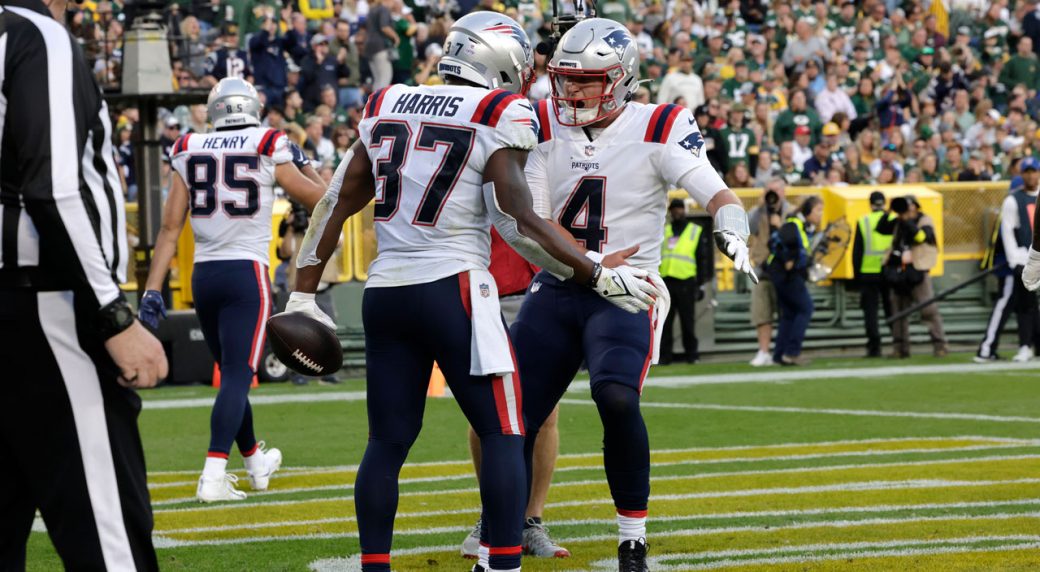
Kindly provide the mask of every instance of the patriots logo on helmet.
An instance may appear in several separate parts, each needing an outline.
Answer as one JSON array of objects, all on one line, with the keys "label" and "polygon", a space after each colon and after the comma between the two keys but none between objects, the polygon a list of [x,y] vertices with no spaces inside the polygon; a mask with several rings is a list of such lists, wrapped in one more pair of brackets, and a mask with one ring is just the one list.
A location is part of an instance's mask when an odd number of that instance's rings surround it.
[{"label": "patriots logo on helmet", "polygon": [[687,136],[682,140],[679,143],[683,148],[691,152],[695,157],[699,157],[702,149],[705,143],[700,131],[694,131]]},{"label": "patriots logo on helmet", "polygon": [[622,28],[613,31],[604,38],[605,42],[612,47],[620,60],[622,57],[626,48],[630,45],[631,40]]},{"label": "patriots logo on helmet", "polygon": [[528,41],[526,35],[518,25],[506,23],[502,23],[484,29],[483,31],[499,33],[510,36],[520,44],[527,54],[529,54],[531,49]]}]

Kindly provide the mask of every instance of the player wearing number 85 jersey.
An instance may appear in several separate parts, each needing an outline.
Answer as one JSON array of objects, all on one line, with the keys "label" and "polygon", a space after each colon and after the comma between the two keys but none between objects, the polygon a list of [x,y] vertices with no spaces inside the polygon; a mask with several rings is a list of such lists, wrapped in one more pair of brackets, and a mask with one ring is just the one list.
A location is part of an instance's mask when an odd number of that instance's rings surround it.
[{"label": "player wearing number 85 jersey", "polygon": [[532,108],[521,95],[531,80],[532,52],[525,32],[508,17],[485,11],[464,16],[452,26],[438,70],[447,85],[426,87],[393,86],[372,93],[366,105],[359,140],[343,160],[324,199],[317,206],[298,258],[297,285],[286,311],[317,312],[311,299],[344,221],[374,199],[378,256],[369,269],[363,303],[367,366],[368,444],[356,478],[355,495],[363,571],[390,570],[390,548],[398,496],[396,479],[421,426],[426,390],[434,359],[438,363],[456,400],[480,439],[483,457],[480,480],[488,543],[482,564],[494,571],[520,570],[522,513],[526,504],[520,382],[499,307],[496,284],[489,271],[491,223],[506,241],[530,261],[598,291],[618,305],[645,312],[657,291],[634,268],[602,269],[533,212],[521,165],[536,143]]},{"label": "player wearing number 85 jersey", "polygon": [[[557,223],[595,259],[611,261],[621,246],[639,245],[639,250],[627,262],[646,271],[657,284],[668,189],[681,186],[715,217],[715,241],[740,270],[754,279],[745,242],[748,232],[747,216],[737,199],[707,162],[703,139],[689,111],[676,105],[645,105],[629,102],[638,84],[638,48],[629,31],[611,20],[594,18],[581,21],[562,37],[549,65],[552,98],[537,104],[539,146],[531,153],[525,169],[536,213]],[[535,278],[512,329],[523,382],[525,413],[528,424],[528,458],[539,427],[560,399],[583,361],[588,364],[592,392],[604,429],[604,464],[620,528],[619,571],[645,571],[645,524],[649,491],[649,449],[647,433],[639,408],[639,397],[648,368],[655,359],[659,325],[667,313],[667,300],[659,299],[651,313],[627,314],[543,271]]]},{"label": "player wearing number 85 jersey", "polygon": [[233,441],[238,443],[254,490],[266,490],[271,475],[281,464],[281,453],[276,449],[262,450],[254,435],[248,390],[262,352],[271,303],[268,267],[274,187],[276,183],[310,210],[325,191],[322,180],[299,152],[296,158],[284,132],[259,127],[261,106],[253,86],[239,78],[225,78],[209,94],[208,110],[214,132],[184,135],[172,147],[174,181],[165,204],[162,224],[140,309],[141,320],[155,327],[166,309],[160,292],[185,221],[189,216],[196,243],[192,284],[195,306],[205,339],[221,369],[221,385],[211,415],[211,440],[196,495],[202,502],[245,499],[245,495],[234,487],[235,476],[226,473],[227,458]]}]

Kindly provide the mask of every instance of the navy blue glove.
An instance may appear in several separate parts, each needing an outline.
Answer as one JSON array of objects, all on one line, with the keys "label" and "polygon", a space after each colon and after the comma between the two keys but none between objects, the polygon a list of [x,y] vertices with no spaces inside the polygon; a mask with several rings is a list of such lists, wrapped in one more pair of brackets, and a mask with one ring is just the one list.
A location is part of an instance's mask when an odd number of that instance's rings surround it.
[{"label": "navy blue glove", "polygon": [[165,318],[167,314],[165,303],[160,292],[152,290],[148,290],[141,299],[139,305],[139,319],[153,329],[157,329],[160,317]]},{"label": "navy blue glove", "polygon": [[312,164],[310,160],[299,146],[295,142],[289,141],[289,149],[292,155],[292,161],[296,167],[302,170],[305,166]]}]

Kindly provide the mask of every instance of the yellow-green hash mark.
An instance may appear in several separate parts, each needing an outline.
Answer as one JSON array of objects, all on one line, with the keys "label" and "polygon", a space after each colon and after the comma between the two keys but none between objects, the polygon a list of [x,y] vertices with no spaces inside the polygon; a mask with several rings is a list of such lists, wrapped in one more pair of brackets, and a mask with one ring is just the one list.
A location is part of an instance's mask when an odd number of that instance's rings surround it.
[{"label": "yellow-green hash mark", "polygon": [[[796,472],[747,474],[743,476],[691,475],[683,479],[655,481],[651,501],[651,516],[682,517],[761,511],[789,511],[882,505],[931,504],[955,502],[1026,501],[1036,497],[1040,478],[1040,458],[995,459],[947,461],[834,470],[803,469]],[[269,536],[294,536],[304,529],[309,533],[352,534],[356,532],[352,500],[345,498],[238,505],[202,506],[156,513],[156,532],[177,540],[191,540]],[[399,535],[424,534],[467,530],[480,509],[476,490],[455,493],[433,492],[402,497],[396,529]],[[554,488],[546,516],[550,520],[610,522],[614,515],[605,483],[591,482],[578,485]]]}]

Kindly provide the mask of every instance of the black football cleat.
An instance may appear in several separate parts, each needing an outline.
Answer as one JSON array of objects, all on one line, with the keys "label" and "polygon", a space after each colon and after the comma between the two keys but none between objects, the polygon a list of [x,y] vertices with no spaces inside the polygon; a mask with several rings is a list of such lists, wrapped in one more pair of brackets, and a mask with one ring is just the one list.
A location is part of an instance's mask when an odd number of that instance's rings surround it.
[{"label": "black football cleat", "polygon": [[646,560],[648,548],[644,538],[638,541],[634,540],[626,541],[619,545],[618,550],[619,572],[649,572]]},{"label": "black football cleat", "polygon": [[485,568],[479,564],[474,564],[471,570],[471,572],[486,572]]}]

